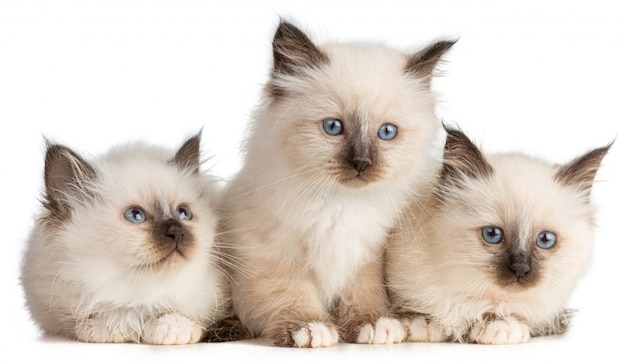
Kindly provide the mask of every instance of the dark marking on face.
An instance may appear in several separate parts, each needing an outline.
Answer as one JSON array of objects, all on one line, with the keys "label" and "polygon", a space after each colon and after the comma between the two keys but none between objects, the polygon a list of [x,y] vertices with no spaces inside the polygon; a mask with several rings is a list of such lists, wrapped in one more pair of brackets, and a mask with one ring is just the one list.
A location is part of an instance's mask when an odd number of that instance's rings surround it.
[{"label": "dark marking on face", "polygon": [[168,219],[153,223],[151,229],[151,240],[157,255],[164,258],[172,252],[177,250],[182,256],[186,256],[193,243],[193,237],[191,233],[180,221],[173,219]]},{"label": "dark marking on face", "polygon": [[[520,240],[521,236],[519,228],[515,227],[513,228],[505,229],[503,242],[497,245],[489,246],[492,248],[501,249],[495,256],[494,262],[496,282],[501,286],[507,288],[513,287],[520,288],[529,288],[538,284],[540,279],[541,267],[541,260],[539,255],[536,250],[534,241],[524,245]],[[534,237],[529,238],[534,240]]]},{"label": "dark marking on face", "polygon": [[344,141],[343,148],[335,158],[342,164],[340,179],[345,185],[356,187],[375,181],[382,177],[382,172],[379,160],[379,156],[378,147],[373,136],[369,135],[360,127],[364,123],[359,116],[350,116],[351,120],[346,124],[352,127],[346,127],[344,133]]}]

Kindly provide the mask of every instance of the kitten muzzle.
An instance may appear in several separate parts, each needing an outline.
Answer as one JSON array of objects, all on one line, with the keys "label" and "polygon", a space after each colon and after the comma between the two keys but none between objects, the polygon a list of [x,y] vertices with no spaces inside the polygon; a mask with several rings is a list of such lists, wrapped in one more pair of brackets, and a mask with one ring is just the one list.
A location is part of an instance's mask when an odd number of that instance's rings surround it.
[{"label": "kitten muzzle", "polygon": [[367,169],[367,167],[372,163],[368,160],[355,159],[350,161],[351,166],[358,172],[357,177],[362,172]]},{"label": "kitten muzzle", "polygon": [[165,235],[173,241],[176,245],[178,247],[184,236],[184,229],[180,222],[172,219],[166,222],[167,229]]}]

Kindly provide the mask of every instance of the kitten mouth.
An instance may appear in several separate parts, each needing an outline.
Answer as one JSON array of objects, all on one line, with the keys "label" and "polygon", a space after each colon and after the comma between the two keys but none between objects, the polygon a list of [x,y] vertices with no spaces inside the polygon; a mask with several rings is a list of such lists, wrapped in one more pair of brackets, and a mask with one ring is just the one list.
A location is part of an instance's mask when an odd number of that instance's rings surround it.
[{"label": "kitten mouth", "polygon": [[344,185],[351,188],[357,188],[362,187],[373,182],[377,178],[371,178],[367,176],[362,172],[355,175],[345,176],[339,179],[339,182]]},{"label": "kitten mouth", "polygon": [[168,253],[154,265],[158,266],[166,264],[174,264],[182,260],[185,260],[185,256],[182,252],[182,251],[177,248],[175,248]]}]

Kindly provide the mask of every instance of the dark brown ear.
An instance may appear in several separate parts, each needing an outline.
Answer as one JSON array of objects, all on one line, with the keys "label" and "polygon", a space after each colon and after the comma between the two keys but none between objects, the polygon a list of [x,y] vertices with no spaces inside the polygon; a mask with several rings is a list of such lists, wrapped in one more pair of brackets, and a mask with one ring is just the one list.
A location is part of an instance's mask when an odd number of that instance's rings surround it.
[{"label": "dark brown ear", "polygon": [[199,173],[200,159],[200,144],[201,132],[190,138],[180,147],[172,161],[176,165],[180,168],[186,170],[190,170],[195,173]]},{"label": "dark brown ear", "polygon": [[591,189],[597,172],[603,159],[608,152],[613,143],[613,142],[607,145],[607,146],[595,149],[579,157],[564,165],[559,167],[554,177],[556,181],[564,185],[573,187],[584,192],[587,197],[590,195]]},{"label": "dark brown ear", "polygon": [[444,149],[442,165],[439,176],[439,183],[435,191],[435,195],[439,201],[445,201],[450,192],[464,188],[464,181],[468,178],[479,178],[488,177],[493,174],[493,168],[486,160],[481,152],[461,130],[455,129],[444,124],[444,128],[447,134],[446,142]]},{"label": "dark brown ear", "polygon": [[68,199],[75,199],[79,200],[89,195],[85,184],[96,177],[96,173],[93,167],[73,151],[65,146],[54,144],[48,144],[45,161],[44,176],[46,192],[46,201],[44,205],[47,209],[62,219],[69,218],[71,211],[71,207]]},{"label": "dark brown ear", "polygon": [[487,177],[493,174],[493,168],[488,163],[479,149],[462,131],[444,125],[447,135],[444,151],[443,165],[441,175],[445,179],[458,179],[464,175],[472,178]]},{"label": "dark brown ear", "polygon": [[410,56],[405,67],[405,71],[406,73],[415,77],[427,79],[429,84],[433,76],[433,72],[436,66],[439,62],[442,56],[450,50],[457,40],[446,40],[433,43],[424,49]]},{"label": "dark brown ear", "polygon": [[[282,19],[274,35],[273,44],[273,58],[274,64],[272,76],[275,76],[280,74],[297,75],[301,73],[303,69],[318,67],[325,63],[329,62],[328,57],[317,48],[313,43],[300,29]],[[280,95],[281,91],[278,87],[271,92],[276,95]]]}]

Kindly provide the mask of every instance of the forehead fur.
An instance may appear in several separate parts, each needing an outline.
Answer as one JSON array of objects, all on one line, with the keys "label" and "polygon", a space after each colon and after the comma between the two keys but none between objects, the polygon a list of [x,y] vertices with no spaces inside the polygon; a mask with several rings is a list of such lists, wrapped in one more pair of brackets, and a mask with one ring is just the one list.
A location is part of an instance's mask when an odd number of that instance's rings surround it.
[{"label": "forehead fur", "polygon": [[96,187],[100,195],[105,196],[118,204],[129,204],[147,205],[151,202],[159,201],[163,203],[174,204],[183,202],[188,203],[209,198],[204,195],[207,189],[202,183],[210,183],[191,171],[183,171],[171,162],[175,152],[163,148],[150,146],[142,144],[130,144],[112,150],[105,156],[94,163],[100,171],[100,176]]},{"label": "forehead fur", "polygon": [[331,43],[319,47],[328,56],[329,62],[318,68],[306,69],[306,76],[279,75],[277,81],[289,96],[280,99],[276,106],[282,109],[296,106],[310,118],[320,119],[320,115],[343,112],[345,113],[369,110],[379,114],[387,114],[391,119],[401,117],[393,115],[407,109],[414,110],[427,106],[432,107],[434,100],[429,90],[424,90],[420,80],[406,75],[404,70],[407,60],[407,55],[398,51],[379,44],[339,44]]},{"label": "forehead fur", "polygon": [[464,185],[469,192],[463,193],[461,198],[473,200],[466,204],[478,208],[491,208],[493,214],[499,215],[501,219],[507,217],[513,219],[522,215],[533,216],[538,220],[545,220],[558,219],[560,215],[592,220],[593,210],[576,190],[565,187],[555,180],[556,166],[552,164],[517,153],[486,155],[487,162],[493,167],[494,172],[492,176],[485,178],[473,179],[469,178],[464,181]]}]

